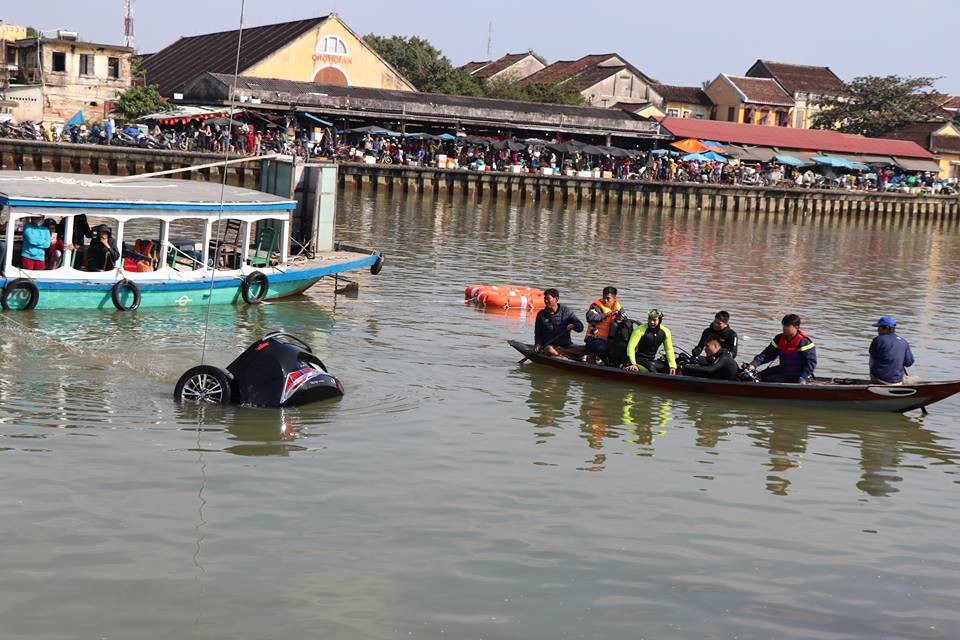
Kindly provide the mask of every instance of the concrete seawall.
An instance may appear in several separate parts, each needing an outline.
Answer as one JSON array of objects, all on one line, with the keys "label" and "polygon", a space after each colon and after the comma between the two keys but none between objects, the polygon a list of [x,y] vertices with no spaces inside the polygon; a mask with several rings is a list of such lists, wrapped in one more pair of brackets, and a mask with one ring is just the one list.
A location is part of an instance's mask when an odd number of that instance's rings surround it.
[{"label": "concrete seawall", "polygon": [[824,190],[630,181],[451,170],[443,170],[385,165],[341,164],[339,178],[342,189],[376,192],[432,194],[437,197],[538,202],[545,204],[562,203],[609,206],[627,209],[660,208],[686,210],[827,215],[894,215],[943,220],[960,218],[960,196],[925,196],[839,190]]},{"label": "concrete seawall", "polygon": [[[340,190],[431,195],[435,197],[484,200],[531,201],[545,204],[562,203],[616,207],[627,209],[660,208],[722,212],[745,212],[826,215],[894,215],[936,220],[960,220],[960,196],[923,196],[837,190],[822,190],[628,181],[379,165],[344,163],[339,166]],[[0,139],[0,165],[4,169],[36,170],[118,176],[160,171],[216,162],[223,157],[214,154]],[[182,178],[221,182],[225,170],[228,185],[259,188],[261,164],[254,161],[221,167],[216,166],[182,174]]]}]

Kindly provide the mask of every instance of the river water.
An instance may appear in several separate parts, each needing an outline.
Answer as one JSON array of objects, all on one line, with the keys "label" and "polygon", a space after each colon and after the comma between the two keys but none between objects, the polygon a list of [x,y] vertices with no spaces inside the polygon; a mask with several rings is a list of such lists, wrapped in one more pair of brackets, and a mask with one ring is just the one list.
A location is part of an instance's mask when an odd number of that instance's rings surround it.
[{"label": "river water", "polygon": [[[388,256],[382,275],[360,274],[358,296],[337,296],[323,283],[303,298],[261,307],[214,308],[206,332],[204,310],[146,310],[133,313],[7,313],[0,318],[0,559],[0,638],[742,638],[960,638],[960,518],[957,514],[960,400],[934,405],[929,416],[834,412],[656,393],[523,364],[505,340],[532,336],[532,317],[482,312],[462,302],[465,284],[481,282],[557,286],[563,302],[583,312],[606,284],[618,285],[624,309],[637,315],[659,306],[679,345],[689,348],[717,309],[730,310],[746,357],[764,348],[786,312],[798,312],[819,346],[822,374],[863,374],[874,319],[893,313],[918,358],[914,372],[926,379],[957,378],[960,241],[957,225],[578,209],[346,194],[340,201],[339,238],[381,248]],[[342,400],[292,411],[180,406],[170,400],[176,378],[201,359],[223,366],[266,329],[283,328],[306,339],[348,389]]]}]

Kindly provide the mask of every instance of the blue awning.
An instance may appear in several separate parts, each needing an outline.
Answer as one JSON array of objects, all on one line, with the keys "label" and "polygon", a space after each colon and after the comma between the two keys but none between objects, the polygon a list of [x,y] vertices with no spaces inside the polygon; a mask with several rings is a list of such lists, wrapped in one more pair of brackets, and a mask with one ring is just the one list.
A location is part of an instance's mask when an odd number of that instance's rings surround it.
[{"label": "blue awning", "polygon": [[805,165],[805,162],[793,156],[784,154],[779,154],[774,156],[774,161],[778,163],[790,166],[797,167],[801,167]]},{"label": "blue awning", "polygon": [[303,116],[316,122],[322,125],[331,127],[335,124],[326,120],[325,120],[306,112],[301,112],[299,115]]}]

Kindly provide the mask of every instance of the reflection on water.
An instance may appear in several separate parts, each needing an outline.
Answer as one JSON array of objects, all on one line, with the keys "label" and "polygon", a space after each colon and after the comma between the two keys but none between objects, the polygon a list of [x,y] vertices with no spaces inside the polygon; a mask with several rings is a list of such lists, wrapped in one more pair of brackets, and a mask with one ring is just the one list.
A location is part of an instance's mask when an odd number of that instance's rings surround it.
[{"label": "reflection on water", "polygon": [[[784,496],[798,492],[791,479],[800,474],[813,436],[828,444],[841,442],[846,452],[840,458],[858,464],[861,476],[854,486],[872,496],[886,496],[898,491],[896,485],[904,479],[896,473],[906,454],[919,458],[922,464],[955,466],[960,454],[949,439],[923,427],[922,418],[897,414],[806,412],[763,405],[737,404],[728,400],[691,396],[669,399],[642,389],[570,375],[537,365],[526,365],[524,369],[530,388],[526,403],[536,445],[546,445],[573,425],[577,427],[591,454],[579,470],[604,471],[610,454],[627,452],[626,444],[634,446],[634,455],[653,457],[656,453],[658,440],[674,430],[677,438],[692,436],[694,446],[711,456],[701,464],[716,465],[727,442],[741,433],[767,456],[755,473],[771,494]],[[702,479],[716,479],[715,473],[695,475]],[[596,394],[599,385],[608,393]],[[908,463],[915,468],[919,463],[913,459]]]}]

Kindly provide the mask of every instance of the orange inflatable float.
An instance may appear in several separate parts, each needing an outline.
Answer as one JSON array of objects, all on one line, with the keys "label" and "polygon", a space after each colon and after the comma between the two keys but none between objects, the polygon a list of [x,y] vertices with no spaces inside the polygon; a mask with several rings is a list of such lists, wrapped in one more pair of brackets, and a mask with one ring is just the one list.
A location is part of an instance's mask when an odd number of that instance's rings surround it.
[{"label": "orange inflatable float", "polygon": [[465,299],[474,302],[477,306],[510,309],[538,310],[544,308],[545,304],[542,290],[533,288],[510,285],[468,285],[465,290]]}]

